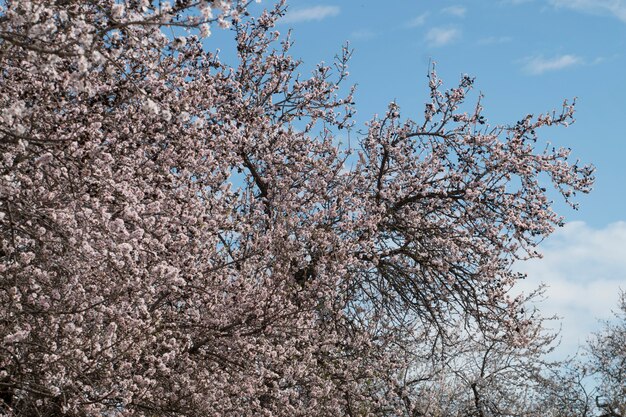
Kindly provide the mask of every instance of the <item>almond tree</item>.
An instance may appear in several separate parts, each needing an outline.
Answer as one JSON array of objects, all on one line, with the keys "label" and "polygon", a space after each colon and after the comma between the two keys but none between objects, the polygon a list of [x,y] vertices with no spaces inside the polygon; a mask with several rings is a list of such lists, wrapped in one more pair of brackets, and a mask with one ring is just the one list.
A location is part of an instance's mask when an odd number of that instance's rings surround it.
[{"label": "almond tree", "polygon": [[552,369],[552,374],[545,381],[544,387],[543,404],[545,415],[553,417],[621,417],[626,416],[626,293],[621,293],[619,303],[619,309],[615,315],[616,320],[612,322],[608,321],[604,323],[602,330],[594,334],[582,354],[559,367]]},{"label": "almond tree", "polygon": [[626,293],[622,292],[619,301],[619,309],[615,315],[616,323],[607,322],[602,330],[591,341],[589,347],[589,370],[598,378],[598,387],[594,397],[594,401],[599,410],[599,414],[604,417],[626,417]]},{"label": "almond tree", "polygon": [[[350,90],[340,95],[350,53],[346,47],[331,66],[320,64],[307,79],[298,74],[299,62],[289,55],[290,41],[272,30],[284,10],[284,3],[256,17],[248,16],[248,1],[163,2],[142,0],[32,1],[3,2],[0,12],[0,242],[0,410],[8,416],[179,415],[191,416],[302,415],[417,415],[416,400],[408,400],[407,370],[414,366],[423,342],[452,344],[458,321],[521,348],[538,344],[537,321],[524,313],[524,297],[510,298],[509,291],[520,276],[511,272],[513,261],[538,255],[533,248],[563,220],[551,210],[544,177],[568,200],[578,191],[587,192],[592,184],[592,168],[567,161],[570,151],[537,144],[540,127],[571,123],[574,106],[565,103],[562,112],[526,117],[512,125],[487,125],[479,103],[468,111],[462,105],[474,81],[464,76],[458,87],[446,91],[433,69],[429,79],[430,96],[422,122],[402,118],[396,103],[369,122],[356,150],[340,146],[334,136],[338,130],[350,127],[354,103]],[[235,31],[238,62],[232,67],[221,62],[208,35],[215,25]]]},{"label": "almond tree", "polygon": [[[463,317],[454,325],[455,333],[445,340],[441,339],[432,345],[425,337],[420,353],[404,374],[403,400],[413,416],[483,417],[494,416],[545,417],[550,409],[545,400],[545,391],[551,372],[561,368],[561,363],[548,361],[544,356],[552,349],[555,335],[544,331],[543,326],[545,319],[539,317],[536,310],[527,317],[532,319],[532,336],[527,340],[511,339],[511,335],[503,331],[491,332],[469,325]],[[528,301],[539,294],[530,294]]]}]

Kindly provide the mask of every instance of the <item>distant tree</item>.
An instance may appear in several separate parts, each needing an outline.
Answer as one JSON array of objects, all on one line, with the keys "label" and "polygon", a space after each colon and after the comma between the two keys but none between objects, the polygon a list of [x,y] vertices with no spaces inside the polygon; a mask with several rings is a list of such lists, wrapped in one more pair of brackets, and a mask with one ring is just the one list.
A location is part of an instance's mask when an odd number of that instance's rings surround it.
[{"label": "distant tree", "polygon": [[601,415],[607,417],[626,417],[626,293],[622,292],[619,301],[619,310],[615,313],[616,319],[615,323],[606,322],[603,330],[596,334],[590,343],[589,350],[589,369],[596,377],[599,382],[594,400],[596,405],[600,410]]},{"label": "distant tree", "polygon": [[[423,337],[423,342],[414,349],[414,362],[405,370],[402,397],[407,407],[407,415],[436,417],[501,416],[535,417],[546,416],[554,407],[546,398],[546,390],[554,381],[553,374],[562,369],[563,363],[546,360],[546,356],[553,348],[556,334],[546,332],[543,326],[546,319],[539,317],[537,311],[531,311],[526,317],[530,326],[526,335],[533,335],[518,337],[498,330],[490,331],[471,324],[471,318],[462,317],[454,326],[450,326],[450,334],[445,338]],[[524,302],[529,302],[540,294],[540,290],[527,296]]]},{"label": "distant tree", "polygon": [[[467,111],[462,105],[474,81],[464,75],[458,87],[446,91],[433,69],[429,77],[430,96],[422,122],[402,118],[394,102],[382,116],[371,119],[356,149],[339,146],[334,133],[351,126],[352,94],[340,95],[350,53],[346,48],[331,67],[320,63],[307,79],[297,74],[299,63],[288,54],[291,42],[272,30],[284,10],[283,3],[255,18],[248,15],[248,2],[208,1],[6,0],[0,10],[0,408],[7,416],[85,416],[108,415],[169,416],[309,416],[420,415],[421,386],[410,379],[427,363],[437,365],[440,351],[448,361],[454,351],[473,359],[468,369],[446,364],[464,384],[473,415],[508,415],[491,405],[509,401],[505,380],[518,381],[530,358],[545,346],[536,319],[524,312],[526,298],[508,295],[520,276],[510,270],[515,260],[537,256],[534,247],[562,221],[553,211],[545,187],[550,181],[568,202],[576,192],[590,190],[593,168],[568,162],[569,150],[540,145],[537,133],[544,126],[569,124],[574,106],[565,103],[562,112],[526,117],[511,126],[486,124],[480,103]],[[238,60],[233,67],[220,61],[208,36],[213,23],[234,29]],[[509,358],[515,369],[500,369],[500,361]],[[464,338],[478,349],[470,350],[458,343]],[[441,375],[436,367],[425,374]]]},{"label": "distant tree", "polygon": [[552,367],[544,382],[542,401],[546,416],[557,417],[622,417],[626,415],[626,296],[623,292],[620,297],[619,310],[615,315],[617,320],[613,322],[607,321],[601,331],[595,334],[584,349],[584,353],[556,367]]}]

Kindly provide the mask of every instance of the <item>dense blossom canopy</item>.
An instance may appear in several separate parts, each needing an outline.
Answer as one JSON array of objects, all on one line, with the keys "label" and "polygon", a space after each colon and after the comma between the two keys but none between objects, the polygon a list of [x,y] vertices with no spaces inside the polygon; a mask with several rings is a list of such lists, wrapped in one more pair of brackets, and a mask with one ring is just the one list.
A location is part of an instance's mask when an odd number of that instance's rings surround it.
[{"label": "dense blossom canopy", "polygon": [[[289,55],[290,40],[272,31],[284,5],[251,18],[246,1],[173,1],[171,5],[149,0],[6,0],[0,8],[0,411],[9,416],[85,416],[108,415],[228,416],[451,415],[436,387],[446,369],[473,388],[464,407],[507,415],[521,405],[506,403],[500,412],[489,404],[515,397],[516,387],[480,396],[482,384],[504,378],[523,379],[529,359],[551,341],[541,332],[541,320],[525,307],[525,297],[510,297],[510,289],[519,277],[510,270],[514,260],[537,255],[533,248],[562,221],[551,209],[545,186],[552,183],[567,201],[577,192],[590,190],[592,168],[568,161],[569,150],[548,147],[536,137],[543,126],[564,125],[572,121],[573,107],[565,102],[562,112],[526,117],[513,125],[486,124],[480,103],[466,111],[463,102],[474,81],[464,76],[457,87],[446,91],[434,71],[429,76],[430,97],[422,122],[403,118],[395,102],[368,123],[355,148],[337,144],[336,131],[352,127],[353,95],[342,88],[350,52],[346,47],[332,65],[319,64],[308,78],[297,74],[299,63]],[[233,67],[220,61],[208,36],[215,25],[234,30],[239,60]],[[474,356],[485,348],[484,366],[471,370],[443,359]],[[504,375],[497,365],[505,355],[512,363]],[[477,351],[457,350],[470,341]]]}]

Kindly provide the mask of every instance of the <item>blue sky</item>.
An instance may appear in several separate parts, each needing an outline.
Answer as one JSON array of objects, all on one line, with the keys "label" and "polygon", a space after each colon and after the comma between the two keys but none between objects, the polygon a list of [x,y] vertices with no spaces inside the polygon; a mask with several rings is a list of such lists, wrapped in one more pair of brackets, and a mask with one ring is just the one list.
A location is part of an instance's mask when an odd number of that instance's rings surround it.
[{"label": "blue sky", "polygon": [[351,81],[357,84],[358,123],[362,123],[375,113],[384,112],[387,102],[396,99],[407,115],[421,116],[426,89],[425,77],[430,59],[437,63],[438,72],[451,87],[463,72],[476,77],[478,90],[484,94],[485,115],[494,123],[515,122],[528,113],[538,114],[560,106],[564,99],[578,98],[577,122],[570,128],[545,131],[553,142],[572,147],[576,156],[597,166],[597,182],[593,195],[582,199],[580,212],[565,212],[570,220],[581,220],[598,228],[623,219],[626,194],[626,166],[623,162],[626,149],[626,132],[620,129],[620,122],[626,119],[626,0],[498,0],[438,1],[400,0],[383,2],[338,0],[322,3],[303,0],[290,0],[290,12],[278,30],[293,28],[294,54],[310,65],[322,60],[329,61],[345,41],[350,41],[354,54],[350,67]]},{"label": "blue sky", "polygon": [[[427,93],[426,73],[431,60],[436,62],[439,75],[451,87],[463,73],[476,77],[476,90],[484,94],[485,116],[493,123],[513,123],[528,114],[536,114],[559,108],[564,99],[577,98],[577,121],[571,127],[543,130],[543,137],[558,145],[571,147],[576,158],[595,164],[597,181],[593,193],[579,199],[582,208],[576,212],[558,202],[556,210],[567,217],[568,224],[544,243],[545,258],[518,266],[530,276],[519,288],[527,291],[542,282],[548,283],[547,298],[541,305],[545,313],[562,315],[563,354],[570,353],[598,327],[597,319],[611,318],[611,309],[616,307],[619,288],[626,289],[626,133],[622,125],[626,118],[626,0],[470,0],[462,1],[391,0],[384,2],[349,0],[330,0],[323,2],[308,0],[290,0],[288,16],[277,26],[280,32],[293,29],[294,55],[304,60],[304,71],[321,61],[329,62],[347,40],[355,52],[350,65],[350,81],[357,84],[357,129],[374,114],[384,112],[388,101],[397,100],[406,116],[420,118]],[[273,3],[263,0],[261,6],[268,7]]]}]

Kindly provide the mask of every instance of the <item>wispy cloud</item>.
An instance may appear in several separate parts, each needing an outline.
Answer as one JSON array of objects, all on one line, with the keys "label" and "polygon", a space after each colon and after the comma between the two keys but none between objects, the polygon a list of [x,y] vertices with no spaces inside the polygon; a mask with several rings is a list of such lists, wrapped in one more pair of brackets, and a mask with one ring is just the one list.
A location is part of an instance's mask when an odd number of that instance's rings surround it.
[{"label": "wispy cloud", "polygon": [[567,8],[576,10],[587,13],[602,15],[612,15],[624,22],[626,22],[626,0],[549,0],[550,4],[558,8]]},{"label": "wispy cloud", "polygon": [[579,56],[568,54],[563,55],[559,55],[549,58],[540,56],[529,57],[521,61],[524,62],[523,71],[531,75],[539,75],[545,73],[545,72],[561,70],[566,68],[583,64],[584,60]]},{"label": "wispy cloud", "polygon": [[570,222],[560,229],[539,248],[545,257],[518,264],[518,271],[528,273],[528,278],[520,282],[516,289],[527,292],[543,283],[547,284],[546,300],[538,305],[545,316],[557,315],[562,317],[562,345],[559,350],[563,354],[573,354],[579,343],[585,343],[587,337],[598,328],[598,319],[611,319],[611,310],[617,308],[619,288],[626,290],[626,222],[621,221],[602,228],[593,228],[583,222]]},{"label": "wispy cloud", "polygon": [[437,47],[446,45],[451,43],[459,39],[461,34],[460,30],[453,28],[437,27],[429,30],[426,35],[426,40],[429,44],[431,46]]},{"label": "wispy cloud", "polygon": [[454,16],[462,18],[464,17],[467,11],[467,9],[463,6],[456,5],[454,6],[447,7],[441,10],[442,12],[443,13]]},{"label": "wispy cloud", "polygon": [[362,30],[358,30],[351,32],[350,37],[351,39],[356,40],[369,40],[375,38],[377,35],[377,33],[373,31],[366,29],[360,29]]},{"label": "wispy cloud", "polygon": [[421,26],[426,22],[426,18],[428,17],[428,13],[424,13],[420,15],[413,18],[406,23],[406,26],[410,28]]},{"label": "wispy cloud", "polygon": [[315,6],[313,7],[293,10],[288,12],[280,22],[283,23],[294,23],[310,21],[319,21],[329,17],[337,16],[340,12],[340,8],[337,6]]},{"label": "wispy cloud", "polygon": [[599,56],[595,58],[590,62],[589,61],[589,65],[598,65],[607,63],[619,58],[621,56],[618,54],[614,54],[611,56]]}]

